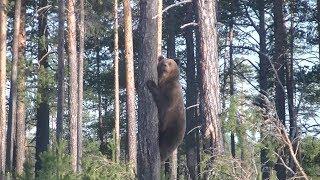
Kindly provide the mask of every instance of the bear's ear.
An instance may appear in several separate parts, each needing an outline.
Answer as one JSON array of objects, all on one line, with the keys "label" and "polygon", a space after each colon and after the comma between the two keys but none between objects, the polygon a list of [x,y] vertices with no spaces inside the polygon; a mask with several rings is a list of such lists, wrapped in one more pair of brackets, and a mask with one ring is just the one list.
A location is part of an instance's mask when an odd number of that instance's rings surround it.
[{"label": "bear's ear", "polygon": [[172,59],[175,61],[178,66],[180,65],[180,60],[181,59],[177,58]]},{"label": "bear's ear", "polygon": [[158,62],[159,62],[165,59],[165,57],[161,55],[158,57]]}]

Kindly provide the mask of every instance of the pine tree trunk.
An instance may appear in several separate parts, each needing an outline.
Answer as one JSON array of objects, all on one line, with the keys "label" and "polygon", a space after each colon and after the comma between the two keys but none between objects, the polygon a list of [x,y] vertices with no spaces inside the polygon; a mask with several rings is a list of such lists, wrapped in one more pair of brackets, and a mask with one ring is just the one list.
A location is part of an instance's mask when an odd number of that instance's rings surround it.
[{"label": "pine tree trunk", "polygon": [[85,20],[84,7],[84,0],[79,0],[80,6],[80,12],[79,33],[79,47],[78,68],[78,106],[77,127],[77,171],[81,173],[81,168],[82,148],[82,121],[83,101],[83,76],[84,56],[84,51],[85,35],[84,18]]},{"label": "pine tree trunk", "polygon": [[318,50],[318,57],[320,60],[320,0],[317,0],[317,14],[318,28],[318,47],[319,45]]},{"label": "pine tree trunk", "polygon": [[[199,131],[197,127],[198,125],[197,108],[196,103],[197,105],[197,94],[198,94],[197,90],[196,71],[195,56],[194,52],[195,48],[194,43],[194,35],[192,27],[187,27],[185,30],[184,36],[186,40],[187,65],[186,74],[187,83],[186,96],[186,120],[187,118],[186,127],[186,131],[187,133],[185,137],[187,165],[188,167],[190,177],[189,179],[195,180],[199,179],[199,175],[200,173],[199,168],[200,166],[198,160],[199,160],[198,156],[199,154],[197,144],[197,139],[199,136]],[[192,4],[187,5],[187,6],[187,11],[186,23],[189,23],[193,21],[193,17],[194,13],[191,12],[194,7],[195,6]]]},{"label": "pine tree trunk", "polygon": [[[175,11],[176,10],[172,9],[168,12],[166,27],[167,25],[167,57],[170,58],[174,58],[176,57],[175,48]],[[177,155],[178,153],[177,152],[178,150],[176,149],[165,163],[165,168],[166,178],[167,176],[170,180],[174,180],[177,179],[177,170],[178,164],[177,159],[178,161]],[[167,6],[173,4],[174,4],[174,1],[173,0],[169,0]]]},{"label": "pine tree trunk", "polygon": [[42,167],[42,163],[39,155],[48,149],[49,141],[49,107],[48,96],[49,86],[47,77],[48,77],[47,71],[48,65],[48,55],[47,57],[48,49],[48,41],[47,18],[47,11],[46,7],[48,3],[47,0],[41,0],[39,3],[39,9],[44,8],[39,12],[38,21],[39,26],[38,29],[38,62],[40,66],[38,74],[38,92],[39,100],[38,98],[37,119],[36,142],[36,162],[35,166],[36,174],[37,176],[39,171]]},{"label": "pine tree trunk", "polygon": [[115,91],[115,136],[114,141],[115,139],[115,145],[116,149],[115,154],[115,161],[118,162],[119,162],[120,158],[120,109],[119,90],[119,59],[118,34],[118,0],[114,0],[114,42],[115,40],[114,49],[114,65],[115,75],[114,73],[115,79],[115,83],[114,85]]},{"label": "pine tree trunk", "polygon": [[135,103],[135,89],[134,70],[133,47],[132,24],[132,18],[131,13],[130,0],[124,0],[124,14],[125,48],[126,70],[126,97],[127,109],[128,133],[129,153],[129,162],[132,166],[132,167],[136,172],[137,156],[137,140],[136,129],[137,131],[136,122],[136,115],[135,110],[136,112]]},{"label": "pine tree trunk", "polygon": [[65,4],[64,0],[59,0],[59,6],[58,4],[59,12],[58,16],[59,18],[59,26],[58,35],[59,39],[58,46],[58,75],[57,73],[58,81],[58,90],[57,94],[58,94],[57,104],[57,108],[56,135],[57,140],[58,144],[62,139],[63,131],[63,119],[64,115],[65,95],[65,87],[64,80],[65,74],[64,70],[65,66],[64,43],[65,43],[64,38],[65,33],[64,35],[65,9]]},{"label": "pine tree trunk", "polygon": [[[285,68],[284,70],[286,59],[286,32],[284,23],[283,10],[283,0],[277,0],[275,1],[274,2],[274,22],[275,30],[274,28],[275,43],[274,66],[277,71],[275,79],[276,83],[275,94],[275,102],[277,114],[279,118],[285,126],[285,88],[284,90],[285,82]],[[278,160],[278,163],[275,168],[277,172],[277,175],[278,179],[286,179],[286,170],[284,166],[282,165],[280,160]],[[286,163],[284,152],[285,151],[281,150],[281,157]]]},{"label": "pine tree trunk", "polygon": [[77,159],[78,145],[77,134],[78,136],[77,127],[78,99],[78,92],[77,94],[78,86],[77,76],[78,72],[77,60],[77,56],[76,29],[76,24],[75,9],[74,4],[75,6],[75,0],[68,0],[67,3],[67,19],[68,29],[67,27],[68,33],[68,48],[69,46],[68,52],[70,67],[69,66],[70,76],[70,103],[70,146],[71,160],[71,164],[73,172],[77,172]]},{"label": "pine tree trunk", "polygon": [[140,20],[141,50],[138,66],[139,66],[138,73],[139,73],[138,78],[138,119],[139,117],[138,126],[138,143],[138,178],[147,180],[149,179],[160,180],[160,158],[158,136],[158,114],[156,105],[153,100],[153,99],[146,86],[146,81],[151,80],[157,82],[157,73],[158,49],[158,24],[157,19],[153,19],[158,13],[159,2],[151,0],[140,0],[140,9],[141,15]]},{"label": "pine tree trunk", "polygon": [[[230,43],[229,52],[229,74],[230,80],[229,85],[230,83],[230,97],[231,97],[230,101],[232,101],[232,98],[234,98],[235,89],[234,78],[234,69],[233,52],[233,22],[231,22],[229,26],[229,39]],[[234,137],[235,131],[237,129],[233,129],[232,128],[230,137],[231,149],[231,153],[233,158],[237,157],[236,156],[236,151],[235,146],[236,148],[235,139],[235,135]]]},{"label": "pine tree trunk", "polygon": [[[294,96],[294,72],[293,68],[294,54],[294,49],[295,29],[295,25],[294,21],[295,15],[297,11],[295,2],[293,1],[291,2],[290,3],[290,15],[291,13],[290,21],[289,38],[289,42],[290,58],[287,58],[285,63],[286,67],[286,83],[287,95],[288,99],[287,101],[288,105],[289,119],[290,126],[289,124],[289,133],[291,141],[293,145],[294,151],[297,152],[296,156],[299,156],[299,151],[297,151],[298,135],[297,119],[295,107]],[[290,165],[291,169],[296,173],[297,169],[291,157],[290,158]],[[293,176],[293,174],[290,175]]]},{"label": "pine tree trunk", "polygon": [[16,121],[17,119],[16,126],[16,139],[14,148],[15,152],[14,165],[16,175],[20,176],[23,174],[25,158],[25,145],[26,137],[25,126],[26,110],[25,106],[26,86],[26,64],[25,60],[26,60],[25,54],[26,50],[26,32],[25,27],[26,5],[26,1],[22,0],[20,19],[19,45],[19,52],[18,73],[17,98],[17,108]]},{"label": "pine tree trunk", "polygon": [[[7,0],[0,0],[0,174],[4,173],[5,169],[5,144],[6,140],[5,139],[6,109],[6,50],[7,22],[7,13],[6,8],[7,4]],[[1,174],[0,177],[1,179]]]},{"label": "pine tree trunk", "polygon": [[[216,14],[216,1],[210,0],[197,0],[197,8],[199,16],[198,24],[200,33],[200,49],[201,53],[200,70],[200,105],[204,118],[202,130],[203,130],[204,142],[204,146],[205,150],[210,150],[212,159],[212,162],[216,157],[224,152],[221,129],[221,123],[219,117],[220,110],[219,97],[219,86],[218,57],[217,45]],[[205,179],[207,179],[209,174],[205,174]],[[208,165],[207,169],[211,167]]]},{"label": "pine tree trunk", "polygon": [[[100,142],[100,151],[102,154],[106,154],[107,147],[107,143],[104,137],[105,129],[105,125],[103,121],[102,112],[102,102],[101,91],[101,87],[100,83],[97,84],[98,102],[98,124],[99,122],[98,131],[98,135]],[[100,55],[100,48],[97,43],[96,47],[95,52],[96,50],[96,60],[97,68],[96,73],[97,81],[99,82],[101,81],[100,70],[100,64],[101,60]],[[96,41],[98,42],[99,40],[97,37]]]},{"label": "pine tree trunk", "polygon": [[[266,56],[267,54],[266,33],[265,24],[265,0],[259,0],[258,2],[259,18],[259,39],[260,45],[259,43],[260,48],[259,57],[260,60],[259,65],[260,69],[259,70],[259,79],[260,93],[264,95],[267,95],[268,87],[268,75],[267,77],[268,71],[268,66],[270,65]],[[269,160],[267,156],[268,154],[268,149],[264,147],[261,149],[260,156],[261,164],[262,178],[263,180],[271,178],[270,177],[270,169]],[[263,133],[261,133],[261,137],[265,137]],[[262,109],[263,108],[263,104],[261,103],[260,105]]]},{"label": "pine tree trunk", "polygon": [[162,16],[163,0],[158,0],[157,13],[157,34],[158,38],[157,41],[158,39],[157,43],[158,41],[157,48],[158,55],[159,57],[162,53],[162,18],[163,20]]},{"label": "pine tree trunk", "polygon": [[21,0],[16,0],[15,3],[14,27],[13,45],[12,50],[13,58],[11,76],[11,87],[10,91],[9,108],[8,120],[7,139],[7,148],[6,155],[7,153],[6,162],[6,170],[8,171],[12,171],[13,165],[13,160],[14,156],[13,153],[15,138],[16,120],[17,110],[16,112],[17,98],[17,79],[19,55],[19,38],[20,24],[21,4]]}]

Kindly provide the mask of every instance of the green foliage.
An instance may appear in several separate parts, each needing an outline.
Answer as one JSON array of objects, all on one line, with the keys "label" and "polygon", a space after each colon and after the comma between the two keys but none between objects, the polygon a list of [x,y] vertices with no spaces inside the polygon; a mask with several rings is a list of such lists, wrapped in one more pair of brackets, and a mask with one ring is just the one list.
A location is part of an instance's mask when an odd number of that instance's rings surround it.
[{"label": "green foliage", "polygon": [[59,180],[66,180],[77,179],[77,176],[73,173],[72,172],[71,163],[71,159],[67,152],[67,148],[66,142],[61,142],[60,145],[50,149],[42,154],[41,157],[43,163],[43,167],[39,173],[39,178],[37,179]]},{"label": "green foliage", "polygon": [[90,155],[86,156],[83,160],[83,168],[82,179],[87,180],[112,179],[116,180],[125,179],[134,179],[134,175],[130,169],[128,165],[120,163],[116,163],[107,158],[100,153],[101,154],[95,155]]},{"label": "green foliage", "polygon": [[301,155],[303,168],[304,168],[307,174],[314,177],[320,177],[320,139],[313,137],[308,136],[310,137],[305,137],[302,141]]}]

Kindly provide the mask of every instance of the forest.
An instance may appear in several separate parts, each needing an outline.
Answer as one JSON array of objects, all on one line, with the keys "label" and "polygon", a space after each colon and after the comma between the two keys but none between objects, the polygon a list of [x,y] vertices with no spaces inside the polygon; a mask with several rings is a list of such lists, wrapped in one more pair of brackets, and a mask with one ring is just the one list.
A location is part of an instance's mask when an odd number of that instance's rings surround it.
[{"label": "forest", "polygon": [[253,180],[320,179],[320,0],[123,0],[0,0],[0,180],[20,179],[59,180],[88,179],[99,180],[128,179],[151,180]]}]

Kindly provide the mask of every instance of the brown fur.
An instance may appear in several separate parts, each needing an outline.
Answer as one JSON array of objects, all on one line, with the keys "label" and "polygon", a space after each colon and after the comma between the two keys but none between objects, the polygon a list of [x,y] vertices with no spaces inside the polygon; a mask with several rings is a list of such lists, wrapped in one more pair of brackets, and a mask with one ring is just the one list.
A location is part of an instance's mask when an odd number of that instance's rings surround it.
[{"label": "brown fur", "polygon": [[184,102],[183,101],[182,88],[179,82],[179,67],[176,62],[172,59],[166,59],[160,56],[157,68],[158,74],[158,85],[153,81],[150,80],[147,82],[147,86],[152,94],[158,108],[159,120],[159,139],[160,153],[161,161],[165,161],[179,145],[182,141],[184,137],[186,127],[185,112]]}]

